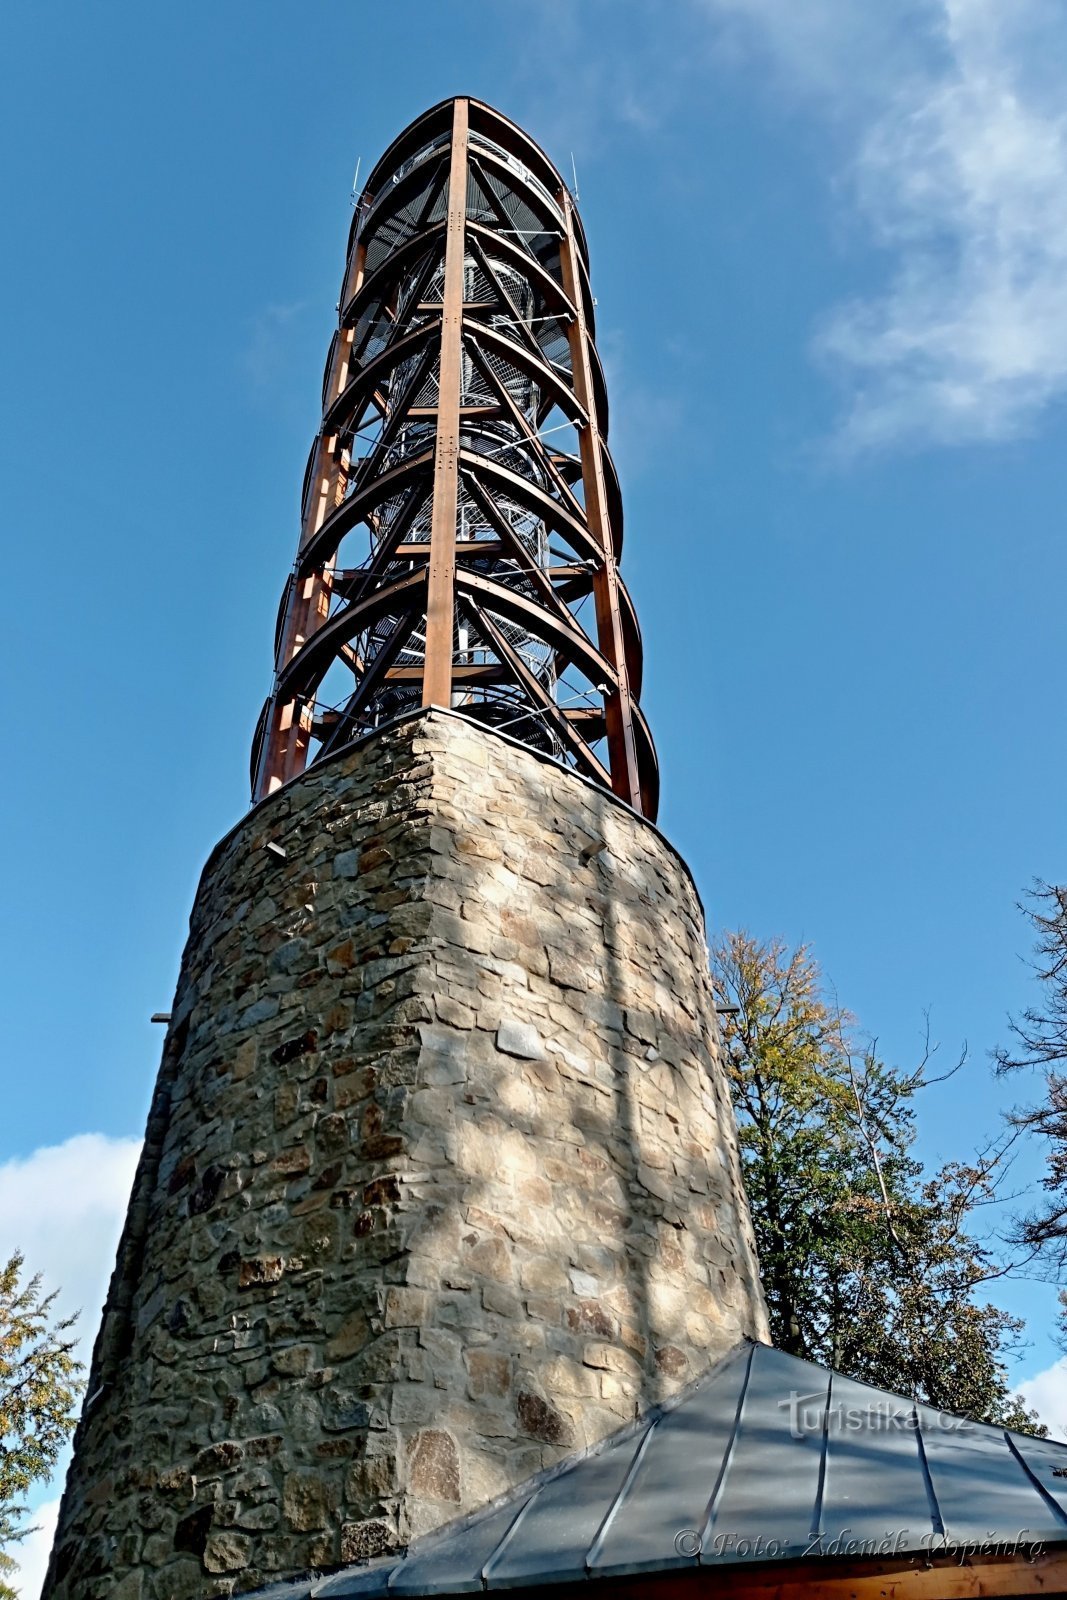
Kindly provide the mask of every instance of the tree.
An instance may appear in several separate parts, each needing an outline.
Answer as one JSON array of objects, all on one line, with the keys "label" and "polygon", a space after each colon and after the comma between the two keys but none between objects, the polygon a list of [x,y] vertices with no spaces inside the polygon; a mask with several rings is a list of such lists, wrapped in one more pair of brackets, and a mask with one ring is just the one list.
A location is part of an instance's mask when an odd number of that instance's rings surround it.
[{"label": "tree", "polygon": [[762,943],[743,932],[725,935],[712,951],[712,974],[718,1000],[745,1175],[775,1344],[792,1353],[950,1411],[1033,1431],[1035,1419],[1008,1390],[1004,1360],[1021,1336],[1022,1323],[974,1295],[980,1285],[1004,1271],[989,1245],[968,1232],[976,1208],[994,1198],[1002,1150],[989,1150],[971,1164],[951,1164],[929,1177],[911,1153],[915,1135],[915,1095],[932,1081],[929,1050],[911,1073],[892,1068],[879,1059],[874,1043],[862,1048],[856,1042],[853,1019],[827,998],[819,968],[807,946],[790,951],[780,939]]},{"label": "tree", "polygon": [[1032,1068],[1043,1072],[1045,1099],[1012,1112],[1013,1125],[1046,1141],[1046,1171],[1042,1183],[1046,1203],[1018,1221],[1018,1237],[1022,1243],[1043,1255],[1057,1270],[1067,1268],[1067,1070],[1067,940],[1067,888],[1037,882],[1022,909],[1036,933],[1033,968],[1042,987],[1040,1000],[1010,1022],[1015,1048],[1000,1048],[993,1054],[999,1071],[1006,1074]]},{"label": "tree", "polygon": [[34,1482],[47,1478],[75,1423],[74,1405],[82,1387],[71,1331],[76,1318],[53,1319],[54,1294],[42,1296],[40,1275],[23,1281],[23,1258],[17,1252],[0,1271],[0,1600],[13,1600],[17,1593],[5,1580],[18,1566],[11,1549],[31,1530],[22,1526],[25,1495]]}]

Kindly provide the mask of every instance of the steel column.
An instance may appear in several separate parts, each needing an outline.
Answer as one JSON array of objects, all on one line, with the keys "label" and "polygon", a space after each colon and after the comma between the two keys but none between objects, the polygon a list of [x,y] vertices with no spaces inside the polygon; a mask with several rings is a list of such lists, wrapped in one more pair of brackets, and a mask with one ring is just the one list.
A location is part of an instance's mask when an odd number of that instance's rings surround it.
[{"label": "steel column", "polygon": [[458,508],[460,427],[468,146],[468,101],[460,97],[454,104],[449,182],[438,404],[434,465],[434,495],[431,528],[423,704],[451,705],[455,605],[456,525]]}]

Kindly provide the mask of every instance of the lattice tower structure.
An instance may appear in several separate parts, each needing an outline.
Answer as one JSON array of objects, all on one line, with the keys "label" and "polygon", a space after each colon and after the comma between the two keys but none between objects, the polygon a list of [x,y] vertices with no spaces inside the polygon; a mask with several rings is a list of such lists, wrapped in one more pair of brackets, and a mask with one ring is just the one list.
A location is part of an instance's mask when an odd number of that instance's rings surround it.
[{"label": "lattice tower structure", "polygon": [[278,611],[274,688],[261,713],[252,754],[253,799],[261,799],[318,760],[421,704],[450,708],[572,766],[654,820],[660,791],[654,744],[640,706],[643,648],[634,607],[618,573],[623,523],[618,477],[607,445],[608,397],[594,338],[594,309],[584,231],[570,192],[548,157],[513,123],[479,101],[456,97],[410,124],[382,157],[357,201],[336,329],[325,366],[322,422],[304,476],[300,547]]}]

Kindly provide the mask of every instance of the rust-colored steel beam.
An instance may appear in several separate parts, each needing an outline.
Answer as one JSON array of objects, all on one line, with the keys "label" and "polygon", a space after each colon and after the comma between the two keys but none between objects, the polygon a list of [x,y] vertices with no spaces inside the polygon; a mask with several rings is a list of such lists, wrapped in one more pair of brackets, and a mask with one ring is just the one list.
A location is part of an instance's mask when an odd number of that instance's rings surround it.
[{"label": "rust-colored steel beam", "polygon": [[468,166],[468,100],[458,97],[454,103],[448,188],[448,208],[445,241],[442,325],[436,424],[433,499],[430,536],[428,602],[422,704],[451,705],[452,672],[455,617],[456,528],[459,484],[460,415],[462,400],[462,336],[464,305],[466,206]]},{"label": "rust-colored steel beam", "polygon": [[446,705],[566,763],[654,819],[658,801],[658,770],[652,740],[638,704],[643,663],[637,618],[617,570],[622,543],[621,495],[607,444],[607,394],[595,345],[585,237],[571,195],[552,163],[513,123],[479,101],[459,97],[433,108],[402,134],[376,166],[357,207],[323,388],[323,422],[304,477],[299,548],[278,619],[274,689],[260,717],[252,758],[253,795],[256,800],[379,724],[418,705]]}]

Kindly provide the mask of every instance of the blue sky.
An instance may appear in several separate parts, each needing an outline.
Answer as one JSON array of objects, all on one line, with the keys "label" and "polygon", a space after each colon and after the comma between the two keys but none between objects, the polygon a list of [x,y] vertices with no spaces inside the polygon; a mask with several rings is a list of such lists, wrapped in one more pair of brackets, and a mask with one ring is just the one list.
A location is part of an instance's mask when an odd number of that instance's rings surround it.
[{"label": "blue sky", "polygon": [[[1032,877],[1062,878],[1064,501],[1067,368],[1067,125],[1062,70],[1067,21],[1051,1],[902,0],[861,8],[846,0],[604,0],[324,5],[242,0],[171,7],[11,2],[0,47],[6,329],[0,460],[8,541],[9,772],[2,796],[9,907],[3,925],[5,1079],[0,1164],[0,1242],[18,1241],[95,1316],[132,1144],[140,1135],[162,1040],[146,1019],[169,1004],[196,878],[209,849],[246,806],[248,743],[269,680],[275,607],[297,534],[297,501],[340,280],[351,180],[420,109],[457,91],[488,99],[524,125],[579,182],[628,519],[624,570],[642,621],[648,666],[645,702],[665,773],[662,825],[692,864],[713,924],[810,940],[841,997],[894,1061],[914,1060],[927,1008],[946,1057],[969,1042],[968,1067],[928,1101],[921,1150],[930,1161],[962,1155],[993,1130],[1007,1091],[989,1078],[986,1055],[1031,991],[1017,899]],[[1005,1283],[1001,1298],[1032,1322],[1021,1376],[1055,1363],[1049,1288]],[[86,1244],[76,1265],[56,1241],[73,1230]],[[72,1140],[68,1163],[34,1154]]]}]

